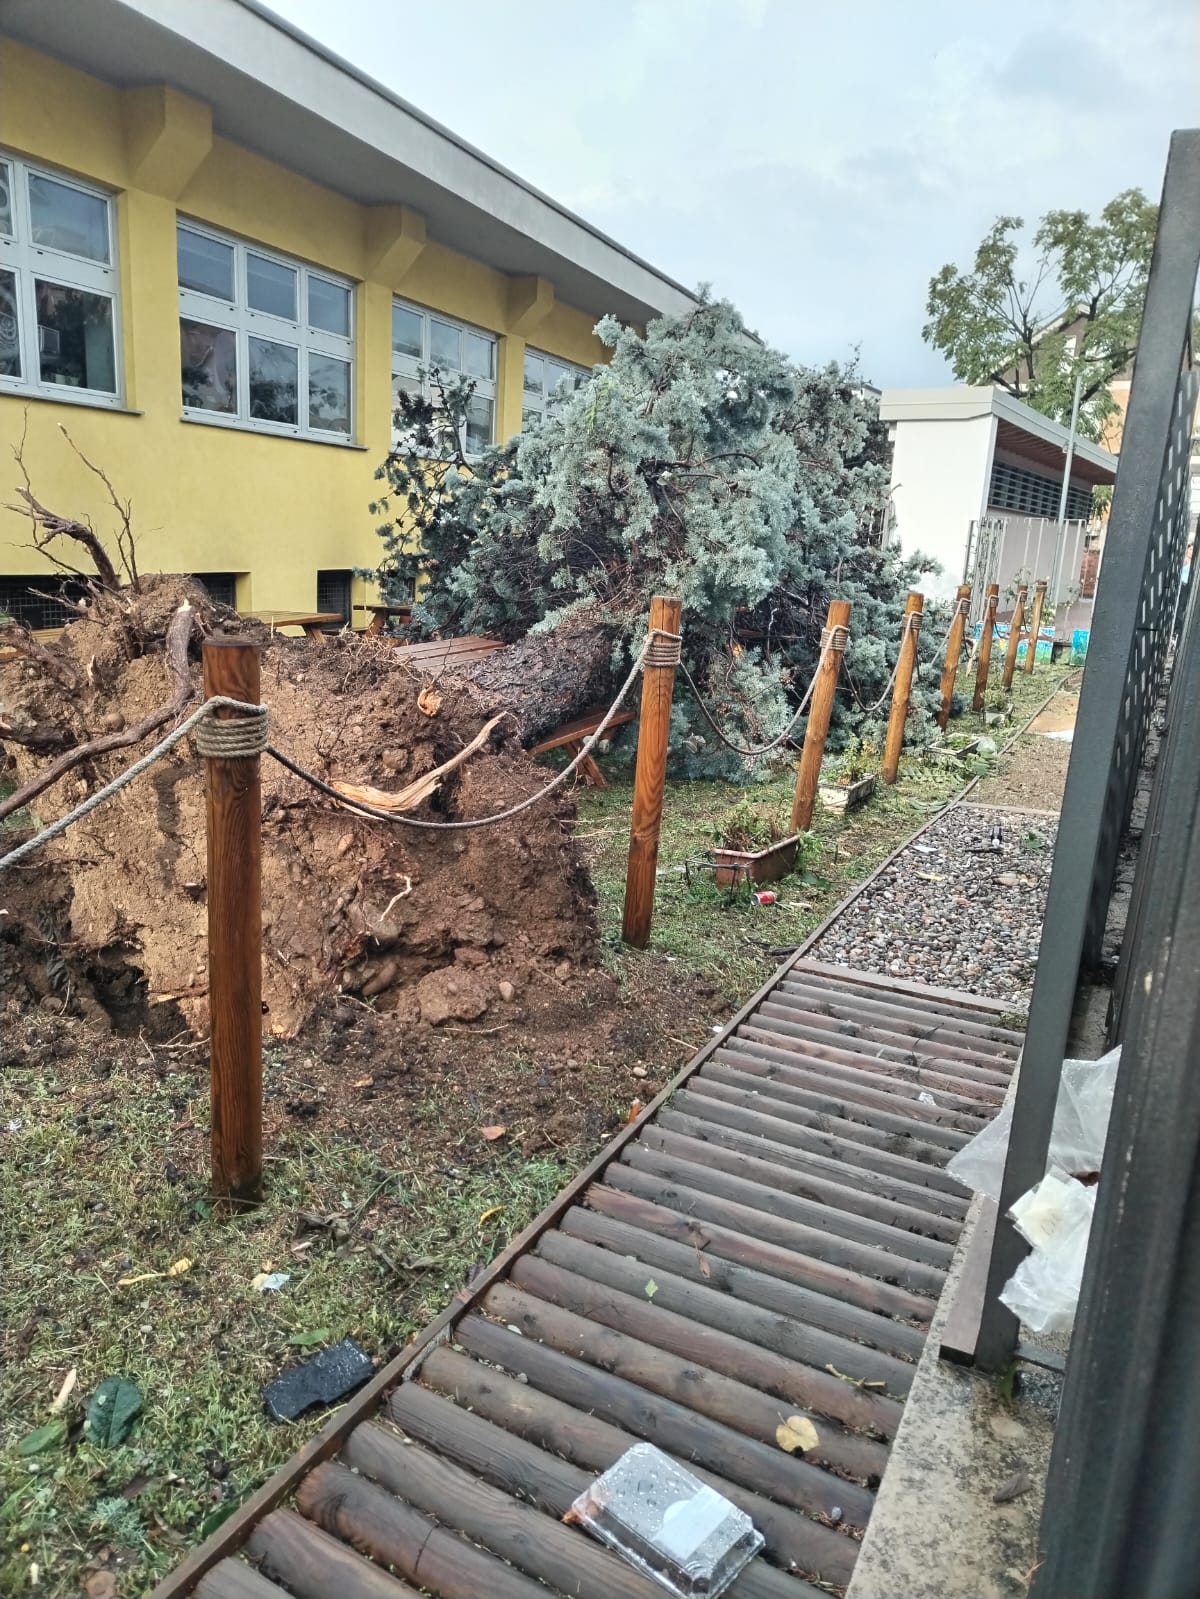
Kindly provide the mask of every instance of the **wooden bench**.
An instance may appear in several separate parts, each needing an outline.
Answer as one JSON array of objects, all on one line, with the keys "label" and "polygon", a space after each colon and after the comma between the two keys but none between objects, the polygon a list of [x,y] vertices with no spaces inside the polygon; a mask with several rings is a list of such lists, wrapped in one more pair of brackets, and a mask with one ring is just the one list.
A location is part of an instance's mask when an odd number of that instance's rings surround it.
[{"label": "wooden bench", "polygon": [[[65,626],[51,628],[30,630],[32,639],[39,644],[44,645],[61,637],[65,630]],[[13,645],[0,643],[0,661],[6,661],[18,658],[23,652],[17,647]]]},{"label": "wooden bench", "polygon": [[[606,708],[601,707],[587,712],[563,725],[532,748],[531,753],[535,755],[557,748],[565,748],[572,760],[578,755],[586,739],[598,729],[604,719]],[[580,765],[589,786],[605,790],[608,785],[593,757],[589,754]],[[609,722],[610,729],[632,721],[636,713],[631,709],[623,708],[618,710]]]},{"label": "wooden bench", "polygon": [[481,636],[465,636],[457,638],[425,641],[412,644],[400,644],[395,647],[395,654],[407,663],[430,669],[442,667],[455,660],[476,658],[506,647],[501,641]]},{"label": "wooden bench", "polygon": [[269,625],[273,631],[287,627],[300,627],[307,637],[322,641],[326,629],[333,625],[343,625],[346,618],[339,612],[301,612],[281,610],[257,610],[246,614],[253,618]]},{"label": "wooden bench", "polygon": [[392,604],[381,602],[378,603],[355,604],[352,609],[356,612],[369,613],[372,619],[363,631],[367,634],[374,636],[382,634],[389,619],[396,619],[404,623],[411,621],[412,609],[411,604]]}]

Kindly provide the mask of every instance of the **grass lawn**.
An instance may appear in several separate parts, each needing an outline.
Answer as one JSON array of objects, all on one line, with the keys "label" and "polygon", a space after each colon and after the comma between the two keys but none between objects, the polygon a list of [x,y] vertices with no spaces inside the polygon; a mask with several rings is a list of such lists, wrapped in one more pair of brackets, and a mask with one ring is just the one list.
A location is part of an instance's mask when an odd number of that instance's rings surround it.
[{"label": "grass lawn", "polygon": [[[321,1424],[320,1415],[283,1427],[265,1417],[260,1388],[290,1362],[349,1334],[385,1360],[558,1191],[598,1144],[599,1132],[581,1124],[573,1142],[535,1153],[479,1143],[480,1110],[469,1095],[417,1083],[392,1126],[380,1099],[361,1123],[289,1120],[277,1111],[268,1154],[268,1199],[255,1213],[228,1220],[212,1213],[205,1196],[208,1110],[205,1051],[185,1036],[166,1044],[97,1036],[80,1021],[44,1013],[20,1017],[13,1001],[0,1036],[0,1482],[0,1593],[71,1599],[90,1590],[116,1596],[143,1594]],[[757,988],[777,962],[769,951],[799,943],[839,898],[957,789],[960,773],[906,762],[901,782],[846,819],[817,812],[819,851],[806,876],[782,880],[773,908],[681,875],[683,861],[712,847],[714,823],[743,790],[715,783],[668,784],[652,949],[633,953],[619,943],[630,785],[622,768],[606,792],[579,791],[579,829],[600,898],[606,968],[622,987],[647,998],[700,978],[712,985],[714,1020]],[[87,1398],[112,1374],[135,1381],[144,1404],[125,1443],[101,1449],[82,1431]],[[269,1047],[264,1071],[269,1104],[277,1107],[311,1068],[303,1040]],[[19,1454],[18,1444],[51,1419],[51,1403],[72,1369],[78,1381],[62,1412],[68,1433],[40,1453]],[[1044,667],[1017,682],[1017,724],[1065,674]],[[291,1273],[280,1292],[258,1292],[252,1280],[266,1270]],[[530,1074],[539,1068],[513,1034],[510,1069]],[[750,791],[787,805],[791,775]],[[379,1071],[382,1058],[365,1058],[347,1071]],[[954,727],[975,732],[981,719],[965,716]]]}]

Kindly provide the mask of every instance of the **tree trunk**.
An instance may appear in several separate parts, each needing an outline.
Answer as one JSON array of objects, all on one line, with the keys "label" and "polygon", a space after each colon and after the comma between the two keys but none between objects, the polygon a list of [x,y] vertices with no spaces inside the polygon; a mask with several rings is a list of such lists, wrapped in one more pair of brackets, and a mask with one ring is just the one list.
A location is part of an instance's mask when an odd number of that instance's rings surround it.
[{"label": "tree trunk", "polygon": [[453,678],[468,685],[481,720],[505,709],[513,714],[523,744],[530,745],[592,708],[607,709],[622,679],[612,671],[613,636],[609,630],[597,628],[583,631],[528,635],[524,640],[457,666],[452,661],[442,680]]}]

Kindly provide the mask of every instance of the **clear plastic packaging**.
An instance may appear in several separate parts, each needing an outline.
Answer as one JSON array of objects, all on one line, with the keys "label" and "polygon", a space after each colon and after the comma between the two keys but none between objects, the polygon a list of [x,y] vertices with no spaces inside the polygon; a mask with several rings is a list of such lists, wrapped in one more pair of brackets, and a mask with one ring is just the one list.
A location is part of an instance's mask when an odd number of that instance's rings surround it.
[{"label": "clear plastic packaging", "polygon": [[763,1545],[763,1539],[747,1515],[654,1446],[642,1443],[631,1447],[575,1501],[565,1519],[583,1525],[635,1567],[681,1599],[717,1599]]},{"label": "clear plastic packaging", "polygon": [[1001,1301],[1034,1333],[1066,1333],[1072,1329],[1084,1271],[1097,1190],[1054,1170],[1017,1200],[1009,1212],[1016,1226],[1033,1248],[1000,1292]]}]

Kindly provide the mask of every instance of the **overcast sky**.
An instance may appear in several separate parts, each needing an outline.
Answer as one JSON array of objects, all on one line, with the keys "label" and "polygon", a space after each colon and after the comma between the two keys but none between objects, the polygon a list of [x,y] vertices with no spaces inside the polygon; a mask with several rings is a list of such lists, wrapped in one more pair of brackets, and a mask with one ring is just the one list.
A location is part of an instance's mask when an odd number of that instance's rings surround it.
[{"label": "overcast sky", "polygon": [[708,280],[769,341],[806,363],[848,358],[859,345],[864,376],[883,386],[949,382],[950,371],[920,339],[928,277],[947,259],[966,265],[987,225],[1002,211],[1033,219],[1051,207],[1097,209],[1120,189],[1136,185],[1157,198],[1170,130],[1200,120],[1196,0],[679,0],[459,0],[450,8],[403,0],[268,0],[297,25],[687,286]]}]

